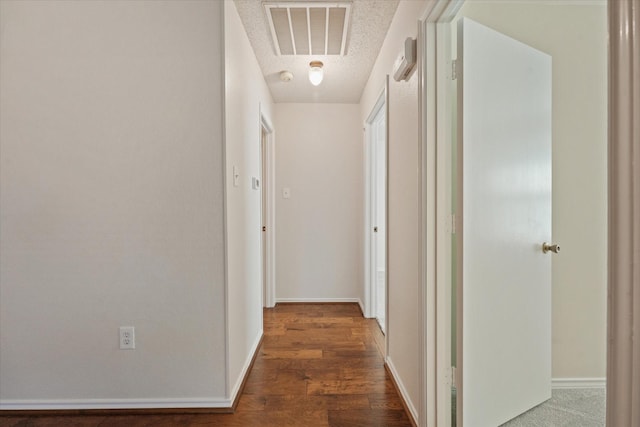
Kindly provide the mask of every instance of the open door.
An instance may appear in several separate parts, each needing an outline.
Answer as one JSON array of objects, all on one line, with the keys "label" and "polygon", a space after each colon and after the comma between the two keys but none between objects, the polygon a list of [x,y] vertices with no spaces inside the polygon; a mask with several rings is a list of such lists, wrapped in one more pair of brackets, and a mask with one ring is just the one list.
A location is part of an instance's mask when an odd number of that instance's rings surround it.
[{"label": "open door", "polygon": [[275,206],[273,186],[274,180],[274,159],[273,155],[274,145],[274,130],[269,121],[261,112],[260,117],[260,181],[258,187],[260,191],[261,208],[261,248],[262,270],[262,296],[263,307],[268,308],[274,307],[276,298],[275,291]]},{"label": "open door", "polygon": [[365,240],[367,261],[366,272],[368,293],[367,316],[376,318],[382,332],[386,336],[387,320],[387,179],[388,140],[387,135],[387,94],[388,80],[385,80],[385,86],[366,121],[366,159],[367,163],[366,182],[367,199],[366,206],[366,221],[367,235]]},{"label": "open door", "polygon": [[488,427],[502,424],[551,397],[551,255],[542,251],[543,242],[551,242],[551,82],[551,56],[463,17],[458,25],[458,174],[458,210],[462,215],[458,231],[458,340],[458,374],[461,378],[457,410],[458,424],[467,427]]},{"label": "open door", "polygon": [[374,203],[372,215],[374,224],[373,233],[374,252],[375,296],[375,316],[383,333],[386,333],[386,217],[386,183],[387,179],[386,166],[387,149],[386,132],[386,119],[385,108],[381,108],[372,125],[372,130],[374,134],[373,143],[373,175],[372,180],[374,193],[372,197]]},{"label": "open door", "polygon": [[260,178],[261,182],[260,189],[261,211],[261,248],[262,270],[262,307],[269,307],[267,300],[269,291],[267,283],[268,273],[268,254],[267,233],[268,229],[267,222],[268,213],[267,208],[268,201],[266,187],[268,183],[267,161],[266,163],[268,135],[267,130],[264,126],[261,126],[260,151]]}]

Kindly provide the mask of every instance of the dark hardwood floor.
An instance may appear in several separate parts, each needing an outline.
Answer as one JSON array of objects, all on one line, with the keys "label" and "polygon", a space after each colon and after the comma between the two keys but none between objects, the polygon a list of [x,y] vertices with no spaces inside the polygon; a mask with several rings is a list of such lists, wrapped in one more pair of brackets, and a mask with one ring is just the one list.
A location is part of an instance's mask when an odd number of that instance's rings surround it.
[{"label": "dark hardwood floor", "polygon": [[264,339],[234,414],[95,415],[25,416],[0,416],[0,426],[213,426],[326,426],[337,427],[412,426],[388,373],[378,347],[380,332],[375,320],[363,318],[357,304],[279,304],[276,308],[264,310]]}]

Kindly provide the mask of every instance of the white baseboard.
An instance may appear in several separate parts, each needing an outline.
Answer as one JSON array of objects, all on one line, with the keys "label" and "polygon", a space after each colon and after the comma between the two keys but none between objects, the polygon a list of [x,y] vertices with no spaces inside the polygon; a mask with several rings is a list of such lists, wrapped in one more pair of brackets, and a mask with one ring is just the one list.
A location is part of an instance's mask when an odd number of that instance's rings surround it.
[{"label": "white baseboard", "polygon": [[239,391],[263,336],[263,331],[261,330],[252,346],[246,361],[228,399],[212,398],[186,398],[164,399],[44,399],[22,400],[0,400],[0,411],[5,410],[80,410],[103,409],[153,409],[176,408],[221,408],[226,409],[231,408]]},{"label": "white baseboard", "polygon": [[36,410],[79,410],[102,409],[148,409],[171,408],[230,408],[232,405],[232,401],[228,399],[208,398],[177,398],[175,399],[45,399],[17,400],[9,399],[0,401],[0,411],[5,410],[23,410],[27,411]]},{"label": "white baseboard", "polygon": [[364,318],[365,316],[366,318],[364,306],[361,300],[362,299],[358,299],[357,301],[360,308],[361,312]]},{"label": "white baseboard", "polygon": [[238,378],[230,394],[230,402],[234,402],[239,392],[246,375],[247,375],[252,362],[257,351],[263,336],[263,330],[261,329],[258,334],[255,341],[252,346]]},{"label": "white baseboard", "polygon": [[276,298],[276,303],[358,303],[362,308],[362,304],[359,298]]},{"label": "white baseboard", "polygon": [[386,360],[386,364],[400,392],[401,396],[405,403],[411,415],[415,421],[419,424],[418,413],[415,406],[410,398],[406,389],[392,361],[391,357],[387,356]]},{"label": "white baseboard", "polygon": [[599,388],[606,388],[606,378],[552,378],[552,389],[576,389]]}]

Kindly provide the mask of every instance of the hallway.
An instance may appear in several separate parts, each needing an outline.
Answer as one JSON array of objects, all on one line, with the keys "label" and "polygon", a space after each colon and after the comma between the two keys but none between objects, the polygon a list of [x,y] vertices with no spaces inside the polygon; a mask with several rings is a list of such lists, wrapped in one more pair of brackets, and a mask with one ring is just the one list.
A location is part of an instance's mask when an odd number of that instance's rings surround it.
[{"label": "hallway", "polygon": [[0,426],[98,426],[103,427],[128,426],[274,426],[337,427],[360,426],[412,426],[384,365],[383,358],[377,346],[380,342],[380,332],[375,320],[363,318],[357,304],[279,304],[274,309],[264,309],[264,339],[246,383],[235,414],[193,414],[171,415],[18,417],[0,417]]}]

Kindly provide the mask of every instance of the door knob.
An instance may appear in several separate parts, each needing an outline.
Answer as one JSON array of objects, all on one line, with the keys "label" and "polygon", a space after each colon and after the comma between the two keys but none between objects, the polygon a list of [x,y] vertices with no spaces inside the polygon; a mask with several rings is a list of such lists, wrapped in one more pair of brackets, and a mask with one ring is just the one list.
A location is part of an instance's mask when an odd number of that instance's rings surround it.
[{"label": "door knob", "polygon": [[545,241],[542,245],[542,249],[543,253],[552,252],[557,254],[560,250],[560,246],[556,244],[547,244]]},{"label": "door knob", "polygon": [[376,234],[378,232],[378,228],[376,225],[373,230]]}]

